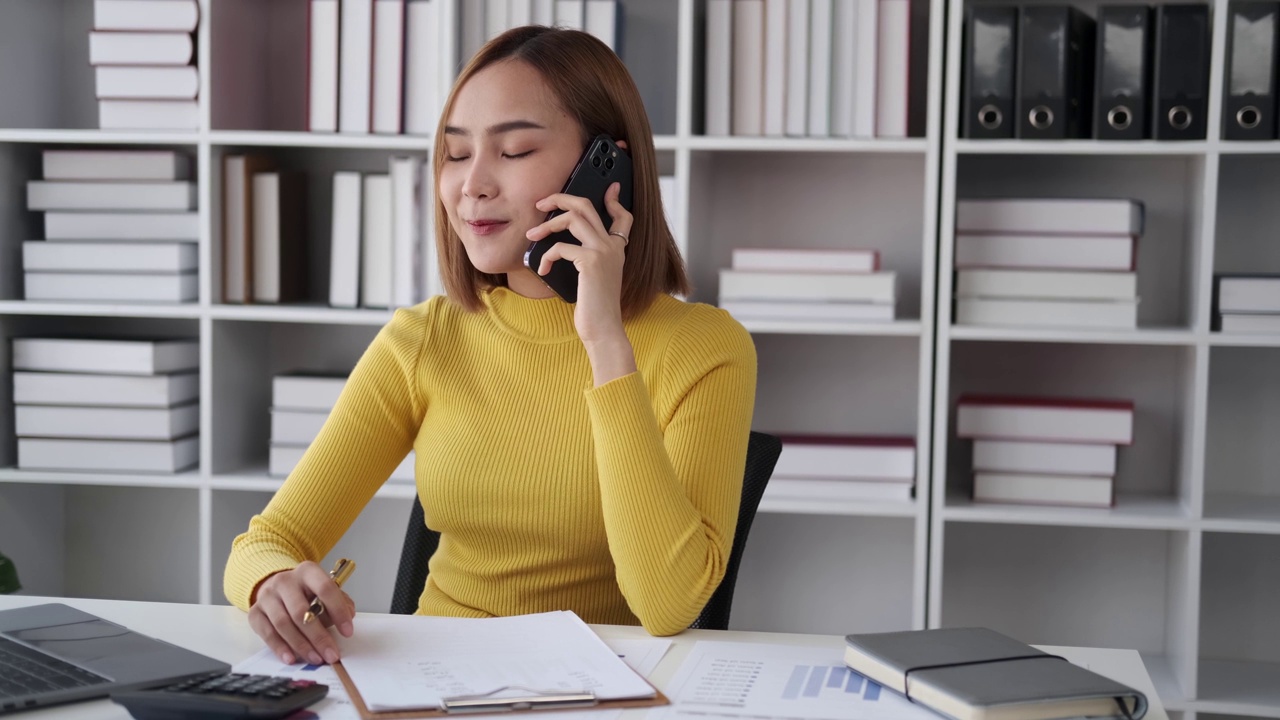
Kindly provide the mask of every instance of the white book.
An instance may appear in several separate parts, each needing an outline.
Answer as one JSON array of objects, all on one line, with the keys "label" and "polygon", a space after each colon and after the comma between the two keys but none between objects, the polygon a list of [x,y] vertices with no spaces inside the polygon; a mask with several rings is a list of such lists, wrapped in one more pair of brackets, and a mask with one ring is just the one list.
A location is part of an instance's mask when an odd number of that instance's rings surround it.
[{"label": "white book", "polygon": [[775,470],[775,476],[769,481],[762,498],[766,500],[787,501],[805,500],[821,501],[910,502],[914,496],[914,482],[882,482],[851,480],[807,480],[778,476]]},{"label": "white book", "polygon": [[197,102],[193,100],[137,100],[105,99],[99,101],[99,129],[120,130],[197,130],[199,126],[199,114]]},{"label": "white book", "polygon": [[1100,301],[961,298],[956,301],[956,324],[970,325],[1096,329],[1133,329],[1137,327],[1138,300],[1118,300]]},{"label": "white book", "polygon": [[87,471],[173,473],[191,468],[199,463],[199,437],[191,437],[172,441],[84,440],[25,438],[18,439],[18,466],[22,469]]},{"label": "white book", "polygon": [[1108,508],[1114,505],[1114,480],[1109,477],[1046,475],[1001,473],[976,473],[974,479],[974,501],[982,502],[1039,505]]},{"label": "white book", "polygon": [[372,130],[376,133],[397,134],[401,133],[405,33],[405,0],[376,0],[374,6],[373,80],[372,97]]},{"label": "white book", "polygon": [[252,295],[250,286],[249,267],[252,236],[252,179],[247,170],[248,157],[242,155],[226,155],[224,159],[222,210],[223,252],[222,262],[223,290],[222,303],[245,303]]},{"label": "white book", "polygon": [[89,36],[89,65],[187,65],[193,61],[194,42],[190,32],[128,32],[122,31],[104,32],[90,31]]},{"label": "white book", "polygon": [[371,113],[373,34],[373,0],[340,0],[340,36],[338,130],[344,133],[366,134],[370,131]]},{"label": "white book", "polygon": [[152,376],[125,376],[71,373],[27,372],[13,372],[14,389],[13,402],[17,404],[123,407],[169,407],[194,401],[199,398],[199,374],[194,372]]},{"label": "white book", "polygon": [[183,180],[192,178],[192,165],[190,156],[176,151],[156,150],[59,150],[47,149],[42,151],[42,177],[47,180],[124,180],[147,181]]},{"label": "white book", "polygon": [[765,47],[765,9],[764,0],[735,0],[733,9],[732,72],[732,134],[739,136],[758,136],[763,133],[764,111]]},{"label": "white book", "polygon": [[708,0],[706,21],[705,98],[705,134],[709,136],[728,136],[731,132],[733,65],[733,0]]},{"label": "white book", "polygon": [[585,0],[584,13],[584,30],[599,39],[611,49],[617,51],[617,22],[618,5],[617,0]]},{"label": "white book", "polygon": [[27,208],[34,211],[57,210],[166,211],[196,209],[196,183],[188,181],[115,182],[33,180],[27,182]]},{"label": "white book", "polygon": [[273,376],[272,393],[272,404],[274,408],[307,411],[330,411],[336,404],[338,398],[347,380],[347,376],[335,375],[322,375],[310,373],[293,373]]},{"label": "white book", "polygon": [[123,243],[103,242],[99,243],[53,242],[39,240],[23,242],[23,270],[29,272],[166,273],[173,274],[197,271],[197,243]]},{"label": "white book", "polygon": [[199,428],[199,403],[190,403],[170,408],[139,408],[19,405],[15,406],[15,434],[19,437],[40,437],[98,439],[169,440],[194,434]]},{"label": "white book", "polygon": [[[301,460],[307,449],[308,445],[290,445],[273,443],[270,447],[269,454],[269,467],[268,474],[275,477],[287,477]],[[415,481],[415,454],[411,451],[396,469],[392,473],[388,481],[404,483],[411,483]]]},{"label": "white book", "polygon": [[1140,202],[1127,199],[1072,199],[1066,198],[1032,199],[1003,198],[999,199],[966,199],[957,201],[955,227],[957,233],[1016,233],[1021,234],[1050,233],[1068,235],[1111,235],[1139,236],[1143,233],[1144,208]]},{"label": "white book", "polygon": [[[809,40],[809,18],[810,0],[787,0],[785,107],[785,134],[794,137],[806,136],[809,90],[808,84]],[[772,29],[766,28],[766,36]]]},{"label": "white book", "polygon": [[1132,402],[1075,400],[1032,398],[1014,398],[962,396],[957,402],[956,434],[958,438],[1060,442],[1101,443],[1128,445],[1133,442],[1134,406]]},{"label": "white book", "polygon": [[151,213],[120,212],[114,213],[65,212],[45,212],[45,239],[54,240],[199,241],[199,216],[197,212]]},{"label": "white book", "polygon": [[197,96],[199,87],[199,75],[196,67],[188,65],[169,67],[135,67],[99,66],[95,68],[95,90],[97,98],[146,99],[192,99]]},{"label": "white book", "polygon": [[435,133],[440,110],[440,11],[444,0],[409,0],[406,15],[405,79],[404,98],[404,133],[416,135],[430,135]]},{"label": "white book", "polygon": [[309,81],[308,100],[309,128],[311,132],[336,132],[338,127],[339,70],[340,60],[340,10],[338,0],[311,0],[309,54]]},{"label": "white book", "polygon": [[1221,277],[1218,281],[1218,310],[1224,313],[1280,313],[1280,276],[1275,277]]},{"label": "white book", "polygon": [[878,16],[879,24],[877,63],[876,122],[876,137],[907,137],[908,112],[910,7],[909,0],[879,0]]},{"label": "white book", "polygon": [[1271,334],[1280,333],[1280,314],[1221,314],[1221,332],[1228,333],[1261,334]]},{"label": "white book", "polygon": [[199,11],[197,0],[165,0],[161,3],[154,0],[94,0],[94,17],[93,26],[95,30],[172,31],[191,32],[196,29],[199,19]]},{"label": "white book", "polygon": [[[461,55],[459,59],[459,68],[464,67],[485,43],[485,6],[481,0],[473,0],[460,3],[459,10],[461,16],[460,29],[460,41]],[[434,3],[442,0],[433,0]]]},{"label": "white book", "polygon": [[808,135],[812,137],[827,137],[831,135],[831,87],[833,54],[832,39],[834,18],[832,8],[833,0],[810,0],[809,16],[810,24],[809,32],[808,89],[809,104],[808,109]]},{"label": "white book", "polygon": [[555,0],[554,10],[555,16],[555,25],[563,28],[581,30],[585,30],[585,15],[584,0]]},{"label": "white book", "polygon": [[14,338],[13,343],[13,369],[18,370],[139,375],[152,375],[194,370],[199,366],[199,342],[194,340],[115,340],[40,338]]},{"label": "white book", "polygon": [[265,172],[252,175],[252,215],[251,219],[252,235],[252,297],[255,302],[266,303],[279,303],[281,299],[281,199],[280,174],[276,172]]},{"label": "white book", "polygon": [[832,4],[832,22],[831,31],[833,35],[830,84],[830,134],[835,137],[847,138],[854,136],[855,85],[857,76],[856,57],[858,30],[858,0],[836,0]]},{"label": "white book", "polygon": [[521,27],[533,24],[533,0],[509,0],[508,14],[510,27]]},{"label": "white book", "polygon": [[435,212],[435,187],[433,165],[430,161],[420,164],[417,185],[420,229],[419,270],[422,283],[414,303],[445,293],[436,247]]},{"label": "white book", "polygon": [[332,205],[330,287],[329,304],[335,307],[355,308],[359,303],[362,209],[362,185],[360,173],[341,171],[334,173]]},{"label": "white book", "polygon": [[720,270],[720,301],[744,300],[809,301],[886,303],[895,303],[895,272],[869,273],[786,273]]},{"label": "white book", "polygon": [[532,0],[532,23],[537,25],[550,26],[554,25],[555,19],[554,0]]},{"label": "white book", "polygon": [[365,175],[363,180],[360,299],[361,307],[384,308],[391,306],[391,284],[393,255],[392,242],[392,189],[390,175]]},{"label": "white book", "polygon": [[164,274],[41,272],[25,272],[24,277],[24,299],[35,301],[89,301],[155,303],[179,303],[198,300],[198,276],[195,272]]},{"label": "white book", "polygon": [[[764,114],[763,135],[780,137],[786,134],[788,98],[788,48],[789,32],[788,19],[792,0],[764,0],[765,15],[764,26],[764,79],[763,100]],[[802,3],[808,0],[797,0]]]},{"label": "white book", "polygon": [[783,447],[774,471],[775,477],[876,480],[883,481],[891,480],[910,481],[914,479],[916,454],[914,446],[905,442],[880,442],[851,439],[846,445],[835,442],[806,442],[802,437],[793,441],[783,437]]},{"label": "white book", "polygon": [[679,191],[678,179],[674,176],[664,176],[659,177],[659,190],[665,219],[681,255],[687,257],[687,247],[685,243],[683,224],[680,208],[681,197]]},{"label": "white book", "polygon": [[321,412],[282,409],[273,407],[271,411],[271,443],[308,445],[315,440],[329,416],[329,412]]},{"label": "white book", "polygon": [[871,250],[772,249],[736,248],[732,252],[732,270],[771,272],[821,272],[870,273],[880,270],[879,252]]},{"label": "white book", "polygon": [[973,469],[977,471],[1098,476],[1113,477],[1117,471],[1117,446],[1110,444],[1053,443],[1037,442],[986,440],[975,440],[973,444]]},{"label": "white book", "polygon": [[423,242],[421,235],[422,225],[418,218],[420,209],[417,203],[417,180],[419,176],[421,163],[414,157],[393,157],[390,161],[390,170],[392,205],[391,233],[392,237],[392,249],[391,306],[396,307],[410,306],[418,303],[422,285],[422,268],[421,249]]},{"label": "white book", "polygon": [[720,301],[719,306],[740,321],[761,320],[786,320],[811,322],[892,322],[895,318],[895,305],[890,303],[812,302],[770,301]]},{"label": "white book", "polygon": [[499,35],[511,27],[509,15],[510,13],[509,0],[483,0],[485,21],[485,36],[486,42]]},{"label": "white book", "polygon": [[1137,298],[1136,272],[1073,272],[970,269],[957,271],[956,295],[962,297],[1082,300],[1133,300]]},{"label": "white book", "polygon": [[1136,241],[1131,235],[1090,235],[958,234],[955,239],[955,267],[960,268],[1007,268],[1117,271],[1130,271],[1136,269]]},{"label": "white book", "polygon": [[850,0],[856,4],[858,34],[855,43],[855,68],[853,136],[868,138],[876,135],[877,104],[879,77],[879,0]]}]

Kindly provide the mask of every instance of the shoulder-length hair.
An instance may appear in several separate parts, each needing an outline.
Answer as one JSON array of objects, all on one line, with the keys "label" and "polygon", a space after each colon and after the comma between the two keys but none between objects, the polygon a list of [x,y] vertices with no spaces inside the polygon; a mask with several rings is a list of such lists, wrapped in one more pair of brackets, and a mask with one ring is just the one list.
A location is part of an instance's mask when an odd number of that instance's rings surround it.
[{"label": "shoulder-length hair", "polygon": [[[512,28],[488,42],[468,63],[454,84],[441,114],[434,143],[434,181],[438,189],[445,156],[444,129],[460,88],[480,71],[502,60],[521,60],[539,72],[566,113],[576,118],[583,131],[583,148],[588,139],[603,133],[625,142],[633,164],[633,226],[629,234],[621,295],[623,317],[631,317],[645,308],[658,293],[689,294],[689,285],[684,265],[664,215],[658,181],[658,168],[651,127],[640,95],[625,65],[607,45],[586,32],[537,26]],[[472,265],[437,193],[435,226],[440,270],[447,294],[466,309],[477,310],[483,307],[481,293],[491,287],[505,285],[505,276],[481,272]]]}]

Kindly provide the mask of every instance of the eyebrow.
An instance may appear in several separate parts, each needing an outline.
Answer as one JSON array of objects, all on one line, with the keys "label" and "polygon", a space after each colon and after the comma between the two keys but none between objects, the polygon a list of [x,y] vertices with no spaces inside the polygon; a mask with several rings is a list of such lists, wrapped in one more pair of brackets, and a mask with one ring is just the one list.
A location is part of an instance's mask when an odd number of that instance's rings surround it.
[{"label": "eyebrow", "polygon": [[[516,130],[531,129],[545,129],[545,127],[539,124],[529,120],[514,120],[501,123],[489,127],[484,131],[488,134],[500,134]],[[454,126],[445,126],[445,135],[470,136],[469,130]]]}]

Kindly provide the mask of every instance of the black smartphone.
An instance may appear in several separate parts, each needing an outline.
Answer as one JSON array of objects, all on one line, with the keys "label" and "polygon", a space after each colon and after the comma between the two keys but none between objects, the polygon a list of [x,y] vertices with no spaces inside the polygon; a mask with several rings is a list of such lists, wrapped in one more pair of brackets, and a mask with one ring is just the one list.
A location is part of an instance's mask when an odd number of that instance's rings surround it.
[{"label": "black smartphone", "polygon": [[[628,211],[632,209],[633,187],[632,165],[628,154],[607,135],[598,135],[590,142],[563,188],[562,193],[583,197],[591,200],[606,231],[612,226],[613,221],[605,205],[605,193],[613,182],[620,183],[619,203]],[[578,271],[570,261],[562,259],[555,261],[546,276],[538,275],[537,270],[544,255],[557,243],[562,242],[581,245],[579,240],[567,230],[554,233],[541,240],[531,242],[524,256],[524,264],[561,298],[570,303],[577,301]],[[547,214],[548,220],[564,213],[563,209],[556,209]]]}]

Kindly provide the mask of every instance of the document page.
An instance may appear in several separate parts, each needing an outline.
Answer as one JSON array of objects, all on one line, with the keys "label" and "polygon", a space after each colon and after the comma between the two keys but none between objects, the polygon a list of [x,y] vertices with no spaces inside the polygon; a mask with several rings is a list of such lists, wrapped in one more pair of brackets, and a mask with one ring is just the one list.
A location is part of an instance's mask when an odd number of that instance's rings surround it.
[{"label": "document page", "polygon": [[711,716],[761,719],[852,720],[939,720],[936,714],[912,703],[847,668],[843,661],[843,644],[835,644],[831,647],[809,647],[765,644],[700,641],[696,644],[668,687],[667,694],[673,705],[651,711],[650,716],[669,720]]},{"label": "document page", "polygon": [[655,690],[598,637],[575,613],[563,611],[510,617],[477,619],[436,617],[397,616],[357,619],[355,636],[339,639],[343,658],[342,663],[371,711],[438,708],[445,699],[490,694],[497,698],[552,694],[592,692],[599,700],[653,698]]}]

